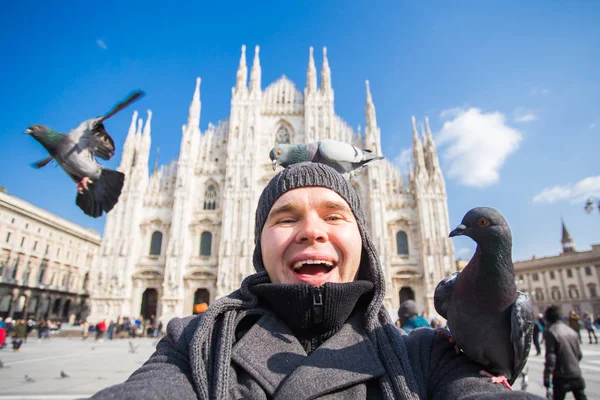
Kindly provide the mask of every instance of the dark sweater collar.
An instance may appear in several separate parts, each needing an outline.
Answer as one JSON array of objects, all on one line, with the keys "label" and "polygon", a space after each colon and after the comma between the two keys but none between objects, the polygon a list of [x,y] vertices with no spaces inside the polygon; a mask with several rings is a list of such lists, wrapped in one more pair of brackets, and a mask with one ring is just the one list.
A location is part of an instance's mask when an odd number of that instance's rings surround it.
[{"label": "dark sweater collar", "polygon": [[363,280],[346,283],[327,283],[318,288],[307,284],[278,284],[268,283],[256,285],[250,289],[259,297],[260,303],[272,309],[275,313],[292,331],[309,353],[338,331],[350,316],[355,308],[366,306],[371,299],[374,286],[372,282]]}]

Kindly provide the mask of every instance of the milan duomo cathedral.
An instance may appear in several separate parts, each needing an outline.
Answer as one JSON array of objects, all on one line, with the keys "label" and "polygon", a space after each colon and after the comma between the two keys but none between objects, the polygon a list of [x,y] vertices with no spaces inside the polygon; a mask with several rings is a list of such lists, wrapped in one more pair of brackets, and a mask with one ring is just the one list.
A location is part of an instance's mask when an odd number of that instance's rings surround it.
[{"label": "milan duomo cathedral", "polygon": [[[276,143],[303,143],[328,138],[352,143],[381,155],[380,129],[377,123],[375,107],[367,80],[364,132],[356,131],[335,114],[331,72],[324,47],[319,88],[312,47],[309,54],[306,85],[302,93],[285,75],[267,86],[262,86],[259,47],[255,48],[249,83],[244,45],[232,94],[229,118],[200,132],[201,102],[199,77],[196,82],[187,122],[183,127],[178,159],[149,171],[149,157],[151,142],[151,110],[145,122],[134,113],[125,143],[119,168],[127,177],[118,205],[108,214],[93,279],[90,320],[123,316],[155,316],[165,322],[173,317],[193,314],[196,304],[208,303],[237,289],[244,278],[253,272],[252,260],[254,233],[254,214],[260,193],[274,174],[268,153]],[[377,248],[386,276],[386,306],[393,316],[402,300],[414,298],[419,309],[434,316],[433,295],[436,284],[455,270],[453,245],[449,237],[449,224],[445,183],[427,118],[419,134],[413,117],[413,162],[406,177],[387,159],[371,163],[352,177],[352,183],[363,201],[369,231]]]}]

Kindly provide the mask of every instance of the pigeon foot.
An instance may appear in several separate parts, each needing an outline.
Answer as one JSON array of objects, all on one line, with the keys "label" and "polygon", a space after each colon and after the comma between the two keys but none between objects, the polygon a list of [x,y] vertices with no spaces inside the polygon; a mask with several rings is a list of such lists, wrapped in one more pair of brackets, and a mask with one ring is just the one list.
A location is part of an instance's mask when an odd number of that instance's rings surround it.
[{"label": "pigeon foot", "polygon": [[81,194],[83,193],[83,190],[88,190],[88,183],[92,183],[92,181],[87,177],[83,177],[81,181],[76,184],[78,192]]},{"label": "pigeon foot", "polygon": [[505,376],[502,374],[495,376],[488,372],[484,370],[481,370],[480,373],[481,375],[489,377],[491,382],[495,384],[501,384],[507,388],[507,389],[512,391],[513,390],[511,386]]},{"label": "pigeon foot", "polygon": [[461,349],[459,345],[455,342],[455,340],[450,332],[444,329],[439,328],[435,330],[438,333],[442,336],[446,338],[452,344],[454,344],[454,346],[456,354],[460,354]]}]

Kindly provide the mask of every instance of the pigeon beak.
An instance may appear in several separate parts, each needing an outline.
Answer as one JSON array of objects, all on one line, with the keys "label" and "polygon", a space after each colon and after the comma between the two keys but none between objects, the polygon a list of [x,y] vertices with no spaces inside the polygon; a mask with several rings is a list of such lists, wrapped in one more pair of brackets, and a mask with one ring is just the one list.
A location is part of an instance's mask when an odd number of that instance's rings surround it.
[{"label": "pigeon beak", "polygon": [[31,134],[32,132],[32,130],[28,128],[28,130],[27,128],[24,132],[24,134]]},{"label": "pigeon beak", "polygon": [[277,160],[276,159],[272,161],[272,165],[273,171],[275,171],[278,164]]},{"label": "pigeon beak", "polygon": [[464,235],[467,228],[465,225],[461,224],[455,228],[455,229],[450,232],[449,237],[453,237],[457,236]]}]

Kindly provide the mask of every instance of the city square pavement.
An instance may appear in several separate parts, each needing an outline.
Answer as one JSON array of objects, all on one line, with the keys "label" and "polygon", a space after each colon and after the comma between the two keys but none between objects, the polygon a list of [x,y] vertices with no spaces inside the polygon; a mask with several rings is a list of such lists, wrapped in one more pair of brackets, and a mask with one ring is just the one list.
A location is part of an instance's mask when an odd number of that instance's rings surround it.
[{"label": "city square pavement", "polygon": [[[123,381],[136,369],[143,364],[153,352],[157,339],[139,338],[131,341],[136,348],[135,353],[130,352],[129,339],[119,339],[111,341],[96,342],[91,338],[83,341],[79,338],[52,338],[48,341],[41,342],[36,338],[30,338],[21,351],[15,354],[10,346],[0,351],[0,359],[5,365],[0,370],[0,400],[12,399],[29,400],[37,399],[54,400],[62,400],[86,398],[103,388]],[[600,400],[600,345],[588,345],[586,340],[582,347],[584,355],[581,365],[587,384],[587,394],[589,399]],[[528,364],[528,391],[541,395],[546,394],[542,384],[543,354],[537,357],[533,348]],[[36,382],[25,382],[25,374],[32,378]],[[61,371],[65,372],[70,377],[61,379]],[[521,380],[514,385],[516,390],[521,388]]]}]

